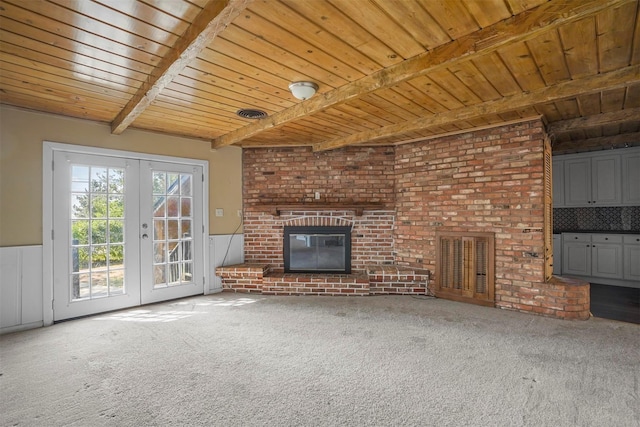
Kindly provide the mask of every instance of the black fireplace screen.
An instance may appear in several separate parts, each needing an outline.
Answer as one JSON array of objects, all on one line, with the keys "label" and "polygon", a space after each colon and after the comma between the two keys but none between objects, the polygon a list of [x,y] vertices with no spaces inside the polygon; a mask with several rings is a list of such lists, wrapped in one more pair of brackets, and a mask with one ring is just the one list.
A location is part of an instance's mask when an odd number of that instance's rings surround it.
[{"label": "black fireplace screen", "polygon": [[315,226],[303,227],[293,226],[284,228],[284,267],[286,272],[351,273],[351,227],[336,227]]}]

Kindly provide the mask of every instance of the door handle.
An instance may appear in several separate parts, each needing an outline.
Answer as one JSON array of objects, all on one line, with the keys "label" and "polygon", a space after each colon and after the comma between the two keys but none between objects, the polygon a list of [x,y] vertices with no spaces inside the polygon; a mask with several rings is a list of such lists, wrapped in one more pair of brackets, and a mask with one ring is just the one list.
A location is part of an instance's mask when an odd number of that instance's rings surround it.
[{"label": "door handle", "polygon": [[146,234],[142,234],[142,238],[144,239],[147,239],[148,238],[148,234],[144,233]]}]

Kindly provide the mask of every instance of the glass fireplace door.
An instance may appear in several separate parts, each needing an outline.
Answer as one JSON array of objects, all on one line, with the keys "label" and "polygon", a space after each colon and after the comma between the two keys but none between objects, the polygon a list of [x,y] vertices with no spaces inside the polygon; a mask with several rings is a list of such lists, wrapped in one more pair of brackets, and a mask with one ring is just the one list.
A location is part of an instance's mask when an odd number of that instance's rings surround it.
[{"label": "glass fireplace door", "polygon": [[291,272],[346,273],[350,273],[350,227],[285,227],[284,256],[285,272]]}]

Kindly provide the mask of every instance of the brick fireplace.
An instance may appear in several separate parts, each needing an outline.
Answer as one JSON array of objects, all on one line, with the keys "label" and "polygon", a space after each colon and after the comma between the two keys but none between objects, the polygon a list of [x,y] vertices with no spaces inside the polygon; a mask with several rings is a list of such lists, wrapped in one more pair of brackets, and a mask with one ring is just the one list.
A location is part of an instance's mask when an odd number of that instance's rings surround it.
[{"label": "brick fireplace", "polygon": [[[352,274],[339,279],[353,282],[353,290],[327,293],[334,294],[372,294],[371,289],[386,289],[383,293],[424,293],[429,274],[437,280],[436,257],[436,231],[467,232],[490,232],[495,234],[495,307],[523,311],[564,318],[589,318],[589,286],[582,283],[566,283],[558,278],[546,283],[544,275],[543,198],[543,144],[546,129],[540,119],[431,140],[427,140],[396,146],[361,146],[316,153],[307,147],[275,148],[247,148],[243,150],[243,187],[245,254],[246,268],[260,280],[246,281],[240,266],[219,268],[218,275],[228,274],[224,282],[227,289],[268,293],[317,294],[302,286],[267,286],[268,276],[284,277],[283,252],[283,230],[286,225],[331,225],[352,227]],[[321,278],[300,276],[286,279],[298,283]]]}]

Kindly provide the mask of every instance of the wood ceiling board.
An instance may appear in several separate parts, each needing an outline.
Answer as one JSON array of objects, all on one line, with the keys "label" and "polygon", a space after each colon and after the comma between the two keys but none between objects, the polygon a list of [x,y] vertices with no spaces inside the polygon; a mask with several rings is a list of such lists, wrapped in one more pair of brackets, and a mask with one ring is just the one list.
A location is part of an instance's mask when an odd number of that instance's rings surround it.
[{"label": "wood ceiling board", "polygon": [[472,61],[466,61],[455,65],[449,68],[449,71],[476,95],[476,96],[483,101],[501,98],[501,95]]},{"label": "wood ceiling board", "polygon": [[[610,8],[600,13],[596,17],[600,65],[600,72],[609,71],[623,67],[631,63],[632,51],[635,23],[637,22],[638,2],[631,2],[615,8]],[[636,45],[636,49],[640,48]]]},{"label": "wood ceiling board", "polygon": [[504,0],[484,0],[480,1],[469,1],[461,2],[471,14],[480,27],[483,28],[493,24],[504,19],[506,19],[512,16],[511,11]]},{"label": "wood ceiling board", "polygon": [[509,7],[513,14],[518,14],[524,11],[534,7],[543,4],[548,0],[506,0]]},{"label": "wood ceiling board", "polygon": [[394,51],[343,13],[328,2],[322,1],[281,0],[287,6],[308,19],[314,22],[328,33],[333,34],[340,38],[343,42],[353,47],[382,67],[387,67],[402,62],[401,55]]},{"label": "wood ceiling board", "polygon": [[426,76],[422,76],[409,81],[410,84],[443,107],[447,111],[463,107],[462,103],[430,78]]},{"label": "wood ceiling board", "polygon": [[136,88],[140,85],[140,81],[93,68],[82,64],[75,63],[69,60],[59,58],[43,53],[33,51],[17,45],[6,43],[0,38],[0,57],[7,62],[20,63],[29,63],[31,67],[39,68],[43,65],[55,69],[57,68],[63,72],[71,73],[80,80],[84,81],[95,82],[99,84],[108,84],[105,82]]},{"label": "wood ceiling board", "polygon": [[595,17],[588,17],[588,18],[562,26],[558,29],[565,56],[566,62],[572,78],[579,78],[584,76],[596,74],[599,70],[597,38],[596,33],[596,22]]},{"label": "wood ceiling board", "polygon": [[633,84],[628,86],[624,104],[624,108],[629,108],[640,107],[640,83],[638,84]]},{"label": "wood ceiling board", "polygon": [[[209,85],[179,75],[172,83],[167,86],[167,90],[172,90],[176,95],[182,99],[198,98],[231,112],[235,114],[238,109],[245,108],[261,109],[269,113],[281,110],[281,106],[271,102],[272,98],[257,91],[252,91],[247,94],[239,93],[232,90],[227,90],[217,86]],[[278,102],[279,98],[272,101]]]},{"label": "wood ceiling board", "polygon": [[251,82],[255,81],[260,81],[264,85],[280,89],[283,93],[288,92],[289,79],[269,73],[255,67],[250,67],[249,64],[222,54],[211,49],[205,49],[190,65],[189,67],[210,75],[215,78],[215,76],[224,77],[231,74],[230,78],[232,79],[234,74],[239,81],[247,79],[249,86],[260,89]]},{"label": "wood ceiling board", "polygon": [[447,110],[446,108],[435,101],[430,97],[415,87],[409,82],[402,82],[391,89],[405,98],[416,104],[425,110],[425,114],[431,114]]},{"label": "wood ceiling board", "polygon": [[[3,27],[0,31],[0,40],[2,40],[2,46],[1,50],[5,52],[4,45],[13,45],[23,51],[22,56],[28,58],[34,58],[38,56],[30,51],[68,62],[65,65],[71,64],[87,67],[95,69],[107,74],[114,74],[128,79],[140,81],[145,78],[145,74],[141,72],[115,64],[103,61],[98,58],[88,56],[47,44],[40,41],[28,38],[21,35],[8,32]],[[43,61],[46,63],[52,63],[52,61]]]},{"label": "wood ceiling board", "polygon": [[624,104],[626,92],[626,87],[621,87],[602,91],[601,96],[601,109],[602,113],[614,112],[618,111],[622,109]]},{"label": "wood ceiling board", "polygon": [[[26,9],[22,9],[8,3],[0,3],[3,7],[0,11],[1,25],[5,30],[43,41],[48,44],[54,45],[72,51],[79,52],[81,47],[92,56],[97,55],[100,59],[122,65],[124,61],[133,61],[133,66],[137,62],[143,65],[130,67],[142,72],[148,71],[149,67],[160,61],[158,56],[115,41],[111,38],[107,38],[60,22]],[[27,6],[31,5],[31,1],[21,2]],[[8,15],[11,18],[3,18]]]},{"label": "wood ceiling board", "polygon": [[233,120],[216,118],[200,111],[194,111],[186,112],[171,108],[166,104],[152,105],[142,114],[136,119],[135,125],[140,126],[146,122],[151,122],[158,120],[161,126],[164,126],[165,130],[170,132],[175,123],[179,121],[181,125],[187,127],[190,125],[203,129],[207,129],[208,136],[214,135],[234,129],[238,126]]},{"label": "wood ceiling board", "polygon": [[356,131],[360,131],[365,130],[370,128],[371,124],[367,122],[362,123],[358,118],[353,116],[343,117],[346,115],[335,110],[328,110],[321,112],[314,115],[314,118],[330,123],[335,127],[339,127],[351,132]]},{"label": "wood ceiling board", "polygon": [[445,89],[453,99],[454,97],[457,101],[466,106],[477,104],[483,101],[482,99],[476,95],[473,91],[462,82],[448,69],[441,69],[430,73],[428,77],[441,88]]},{"label": "wood ceiling board", "polygon": [[259,2],[252,5],[251,10],[256,14],[272,22],[283,29],[295,34],[302,40],[306,41],[313,50],[327,50],[327,53],[343,61],[364,75],[377,71],[383,67],[345,42],[335,35],[328,32],[318,25],[287,6],[281,3],[276,7],[272,4],[265,2],[263,3]]},{"label": "wood ceiling board", "polygon": [[[88,16],[83,15],[65,7],[43,0],[3,0],[1,4],[6,9],[2,14],[13,15],[13,10],[6,7],[10,4],[39,14],[45,13],[47,17],[60,23],[61,27],[67,27],[81,30],[83,33],[111,40],[117,43],[129,46],[156,56],[160,57],[164,56],[169,49],[168,46],[158,43],[150,39],[142,37],[137,34],[126,31]],[[88,39],[80,38],[76,39],[80,42],[91,44]]]},{"label": "wood ceiling board", "polygon": [[[100,112],[90,111],[83,106],[73,105],[66,102],[55,101],[36,96],[27,95],[13,91],[11,87],[4,89],[4,93],[0,93],[0,102],[19,107],[36,111],[60,115],[68,117],[79,118],[108,123],[110,119],[106,117],[110,112]],[[106,116],[101,118],[99,116]]]},{"label": "wood ceiling board", "polygon": [[350,111],[355,115],[372,123],[375,123],[381,126],[393,123],[393,122],[389,114],[382,110],[376,108],[362,98],[351,101],[347,104],[340,105],[340,110],[345,111]]},{"label": "wood ceiling board", "polygon": [[[365,127],[374,128],[378,128],[392,123],[385,118],[367,114],[359,107],[359,103],[355,102],[350,103],[353,105],[343,104],[332,108],[331,110],[336,110],[342,112],[352,115],[365,122],[372,124]],[[364,103],[361,101],[362,105]]]},{"label": "wood ceiling board", "polygon": [[554,102],[558,111],[561,116],[561,120],[576,118],[581,116],[580,109],[576,98],[571,98]]},{"label": "wood ceiling board", "polygon": [[316,64],[264,39],[260,36],[250,33],[239,27],[234,26],[226,30],[221,39],[210,46],[242,61],[253,67],[258,66],[264,70],[270,72],[288,80],[289,82],[303,80],[311,80],[318,84],[325,91],[327,87],[334,88],[346,84],[349,80],[338,74]]},{"label": "wood ceiling board", "polygon": [[478,30],[480,27],[476,20],[462,2],[446,1],[419,0],[423,7],[433,18],[452,40],[454,40]]},{"label": "wood ceiling board", "polygon": [[581,116],[588,116],[598,114],[602,111],[601,110],[600,93],[592,93],[588,94],[582,94],[577,96],[576,98]]},{"label": "wood ceiling board", "polygon": [[534,91],[544,87],[545,83],[526,43],[522,42],[507,46],[500,49],[499,53],[503,61],[512,74],[514,78],[523,91]]},{"label": "wood ceiling board", "polygon": [[[33,42],[36,39],[41,51],[45,53],[49,53],[49,47],[55,47],[55,50],[51,48],[51,53],[62,52],[68,57],[76,59],[83,56],[85,63],[89,63],[97,61],[108,65],[103,66],[105,71],[110,71],[115,67],[126,70],[131,70],[138,73],[147,74],[154,68],[152,64],[144,63],[130,57],[125,57],[107,50],[104,50],[97,46],[92,46],[77,42],[73,40],[9,19],[4,19],[2,23],[3,35],[3,40],[15,43],[17,33]],[[106,47],[110,44],[116,46],[106,40],[106,43],[100,43]],[[149,59],[147,54],[140,52],[139,57],[143,56]]]},{"label": "wood ceiling board", "polygon": [[93,84],[81,82],[76,80],[57,77],[37,70],[30,70],[27,74],[24,69],[4,62],[0,62],[0,67],[2,71],[0,78],[5,78],[23,82],[23,83],[40,87],[45,91],[51,89],[71,94],[88,94],[86,95],[102,98],[106,101],[110,101],[114,100],[126,103],[131,93],[104,88]]},{"label": "wood ceiling board", "polygon": [[77,74],[65,69],[53,67],[40,63],[33,63],[23,58],[0,54],[0,68],[3,74],[7,72],[14,72],[18,74],[34,76],[44,81],[52,81],[57,82],[71,86],[76,86],[83,90],[87,90],[99,92],[107,94],[117,97],[121,95],[129,96],[135,92],[135,88],[95,78],[82,79]]},{"label": "wood ceiling board", "polygon": [[424,8],[419,2],[391,0],[373,0],[382,9],[396,22],[401,23],[404,29],[420,44],[427,49],[431,49],[447,42],[451,41],[451,38]]},{"label": "wood ceiling board", "polygon": [[[332,54],[332,46],[315,46],[297,35],[297,30],[289,31],[268,21],[251,10],[252,14],[247,11],[234,21],[234,25],[242,29],[256,39],[275,47],[274,57],[280,58],[277,51],[284,50],[291,55],[299,58],[304,62],[320,66],[326,73],[338,76],[345,81],[353,81],[366,76],[362,72]],[[256,46],[262,53],[267,52],[267,56],[272,56],[266,50]],[[248,36],[240,34],[243,40],[251,40]],[[259,2],[251,6],[260,6]],[[328,77],[323,81],[332,81]],[[272,7],[265,7],[271,10]]]},{"label": "wood ceiling board", "polygon": [[349,0],[327,0],[343,13],[350,17],[355,21],[371,35],[376,37],[385,44],[397,54],[405,59],[413,57],[425,51],[425,47],[416,41],[404,28],[401,22],[394,21],[384,10],[370,2],[361,2]]},{"label": "wood ceiling board", "polygon": [[385,96],[384,98],[378,95],[378,91],[359,98],[364,101],[372,107],[364,111],[379,115],[384,114],[387,119],[393,122],[403,121],[409,118],[417,118],[421,116],[421,114],[415,114],[400,106],[395,103],[390,101]]},{"label": "wood ceiling board", "polygon": [[432,112],[420,104],[414,101],[414,99],[410,96],[406,96],[404,92],[397,87],[387,88],[381,89],[373,93],[376,96],[402,109],[407,112],[408,116],[402,115],[405,119],[411,115],[420,116],[431,114]]},{"label": "wood ceiling board", "polygon": [[24,104],[20,103],[15,105],[27,108],[34,108],[41,111],[54,112],[58,109],[63,109],[65,113],[77,117],[82,117],[100,121],[107,121],[114,115],[114,111],[121,107],[115,102],[104,103],[99,101],[94,101],[87,97],[71,96],[67,93],[53,90],[48,90],[44,91],[31,87],[27,84],[16,81],[11,82],[3,81],[2,86],[2,99],[8,99],[12,97],[15,99],[22,99],[26,101]]},{"label": "wood ceiling board", "polygon": [[204,117],[216,123],[221,122],[229,124],[225,127],[228,131],[246,124],[245,120],[237,116],[235,111],[224,110],[207,103],[208,102],[198,99],[189,101],[172,95],[171,91],[166,91],[155,100],[153,105],[166,109],[169,113],[173,110],[187,115],[191,114]]},{"label": "wood ceiling board", "polygon": [[634,133],[640,131],[640,119],[638,119],[638,120],[626,122],[620,124],[620,129],[621,133]]},{"label": "wood ceiling board", "polygon": [[[190,22],[185,15],[182,20],[158,8],[149,5],[143,2],[133,2],[129,1],[125,2],[121,0],[92,0],[119,12],[127,15],[136,20],[142,21],[154,26],[170,32],[177,35],[181,35],[188,29]],[[197,10],[196,16],[201,11]]]},{"label": "wood ceiling board", "polygon": [[506,96],[515,94],[522,91],[520,87],[509,70],[504,63],[502,59],[496,52],[493,52],[473,59],[473,64],[483,76],[501,96]]},{"label": "wood ceiling board", "polygon": [[188,22],[192,22],[204,7],[208,4],[209,0],[138,0],[154,8],[162,11],[167,14]]},{"label": "wood ceiling board", "polygon": [[[165,46],[173,46],[182,32],[174,33],[158,27],[145,21],[145,16],[140,19],[134,18],[115,9],[110,8],[93,1],[79,0],[48,0],[83,15],[92,17],[104,23],[127,32],[149,40],[152,40]],[[126,6],[128,2],[123,2],[123,6]]]},{"label": "wood ceiling board", "polygon": [[571,78],[566,62],[559,36],[557,30],[553,30],[540,35],[526,43],[532,55],[540,74],[546,85],[554,84]]}]

